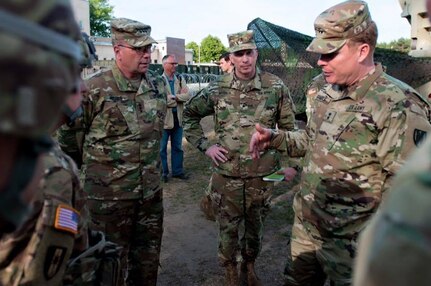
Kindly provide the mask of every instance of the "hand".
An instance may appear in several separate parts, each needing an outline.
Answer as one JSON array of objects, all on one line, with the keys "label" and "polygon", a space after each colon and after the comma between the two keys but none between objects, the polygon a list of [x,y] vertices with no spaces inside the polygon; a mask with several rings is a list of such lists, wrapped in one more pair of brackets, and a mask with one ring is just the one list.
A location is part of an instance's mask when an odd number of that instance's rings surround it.
[{"label": "hand", "polygon": [[284,169],[276,173],[283,174],[284,174],[284,181],[290,182],[289,181],[293,180],[297,173],[297,172],[294,168],[290,167]]},{"label": "hand", "polygon": [[220,146],[216,144],[208,148],[205,153],[206,156],[210,157],[216,166],[219,166],[219,162],[221,162],[223,163],[227,161],[228,160],[226,156],[224,155],[228,153],[228,150],[227,150]]},{"label": "hand", "polygon": [[261,125],[257,123],[255,126],[256,132],[252,135],[249,146],[249,151],[251,154],[253,159],[257,159],[261,157],[259,152],[264,150],[268,148],[269,147],[272,133],[271,129],[264,128],[260,126]]},{"label": "hand", "polygon": [[181,87],[180,94],[188,93],[188,88],[187,87],[183,87],[182,89]]}]

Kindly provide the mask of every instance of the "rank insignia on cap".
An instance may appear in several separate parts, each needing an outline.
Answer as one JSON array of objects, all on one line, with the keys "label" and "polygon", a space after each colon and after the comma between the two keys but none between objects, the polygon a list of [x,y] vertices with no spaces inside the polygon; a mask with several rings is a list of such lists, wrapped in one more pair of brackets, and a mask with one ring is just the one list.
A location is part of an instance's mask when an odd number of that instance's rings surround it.
[{"label": "rank insignia on cap", "polygon": [[57,208],[56,213],[54,227],[56,229],[73,233],[73,234],[77,234],[78,232],[78,226],[79,218],[80,216],[78,211],[73,208],[69,206],[60,204]]}]

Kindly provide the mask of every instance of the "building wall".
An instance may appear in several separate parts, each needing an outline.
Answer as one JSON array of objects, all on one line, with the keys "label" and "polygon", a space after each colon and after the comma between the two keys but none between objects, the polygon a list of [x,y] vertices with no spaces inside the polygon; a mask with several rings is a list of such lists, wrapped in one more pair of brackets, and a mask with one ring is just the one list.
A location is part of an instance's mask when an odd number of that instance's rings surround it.
[{"label": "building wall", "polygon": [[115,57],[114,50],[113,50],[111,38],[93,37],[92,38],[92,39],[96,49],[96,53],[98,56],[99,60],[113,60]]},{"label": "building wall", "polygon": [[152,64],[161,64],[163,57],[167,54],[174,54],[176,57],[179,64],[184,65],[189,65],[193,64],[193,51],[185,48],[185,41],[184,39],[169,37],[165,37],[167,38],[161,40],[157,40],[156,47],[152,54]]},{"label": "building wall", "polygon": [[178,63],[184,65],[185,63],[185,41],[186,40],[177,38],[167,37],[166,40],[167,44],[166,51],[167,49],[167,54],[170,54],[175,55]]},{"label": "building wall", "polygon": [[161,39],[163,40],[156,40],[157,42],[155,50],[152,52],[151,57],[152,61],[150,61],[154,64],[160,64],[162,63],[162,59],[167,53],[167,43],[166,39]]},{"label": "building wall", "polygon": [[191,49],[185,49],[185,64],[188,65],[192,65],[193,63],[193,57],[194,51]]},{"label": "building wall", "polygon": [[82,31],[90,35],[90,18],[89,5],[89,1],[87,0],[72,0],[71,3],[72,8],[74,12],[76,20],[78,23]]},{"label": "building wall", "polygon": [[411,39],[412,41],[410,55],[416,57],[431,57],[431,25],[428,19],[425,5],[425,1],[413,0],[399,0],[401,6],[403,10],[401,16],[407,19],[411,25]]}]

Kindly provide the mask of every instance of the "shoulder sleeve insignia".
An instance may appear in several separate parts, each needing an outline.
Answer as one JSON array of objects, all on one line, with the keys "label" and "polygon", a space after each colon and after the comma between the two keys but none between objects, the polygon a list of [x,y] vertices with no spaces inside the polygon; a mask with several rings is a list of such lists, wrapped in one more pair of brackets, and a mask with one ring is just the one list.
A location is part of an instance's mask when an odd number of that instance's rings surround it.
[{"label": "shoulder sleeve insignia", "polygon": [[57,208],[55,216],[54,228],[60,230],[76,234],[78,233],[78,228],[79,218],[80,216],[78,211],[71,207],[66,205],[60,204]]},{"label": "shoulder sleeve insignia", "polygon": [[44,264],[44,275],[47,281],[55,277],[63,264],[67,250],[65,247],[50,246],[47,251]]}]

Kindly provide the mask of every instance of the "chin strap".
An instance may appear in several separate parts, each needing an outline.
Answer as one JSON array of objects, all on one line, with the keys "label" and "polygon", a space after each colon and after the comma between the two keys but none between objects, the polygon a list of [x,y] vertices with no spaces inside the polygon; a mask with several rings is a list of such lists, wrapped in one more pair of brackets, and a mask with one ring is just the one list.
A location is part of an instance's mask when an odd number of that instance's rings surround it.
[{"label": "chin strap", "polygon": [[63,115],[64,114],[67,118],[67,124],[69,125],[71,124],[78,118],[83,114],[83,109],[81,105],[78,109],[77,109],[74,111],[72,111],[70,107],[66,104],[64,104],[62,108]]}]

